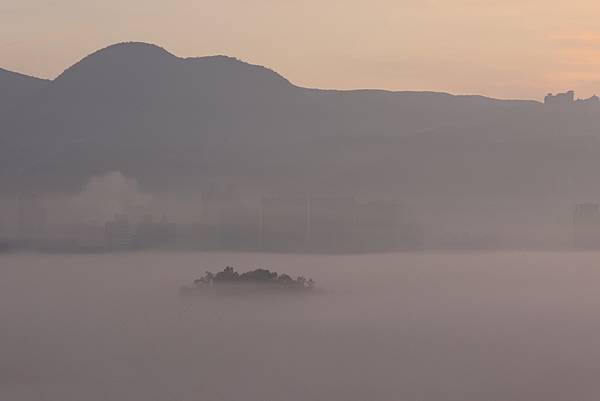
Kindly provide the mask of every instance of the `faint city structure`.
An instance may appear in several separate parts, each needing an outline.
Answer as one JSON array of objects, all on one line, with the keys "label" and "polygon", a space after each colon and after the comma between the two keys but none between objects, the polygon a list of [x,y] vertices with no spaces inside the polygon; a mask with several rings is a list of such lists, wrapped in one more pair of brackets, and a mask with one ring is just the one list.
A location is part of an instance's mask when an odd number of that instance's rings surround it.
[{"label": "faint city structure", "polygon": [[249,206],[244,204],[241,201],[237,203],[231,203],[221,208],[219,218],[219,229],[218,231],[220,247],[226,249],[257,249],[260,245],[260,211],[258,208]]},{"label": "faint city structure", "polygon": [[178,230],[177,242],[179,246],[197,249],[224,249],[255,250],[259,248],[260,242],[260,211],[258,207],[253,207],[242,201],[242,195],[234,186],[221,184],[212,184],[202,194],[202,210],[201,217],[190,225],[182,227]]},{"label": "faint city structure", "polygon": [[401,205],[391,202],[379,202],[357,203],[353,197],[317,197],[309,199],[298,197],[263,198],[261,212],[261,236],[263,249],[281,251],[342,252],[387,251],[417,249],[421,247],[422,235],[419,225],[409,217]]},{"label": "faint city structure", "polygon": [[545,96],[544,104],[549,105],[557,105],[562,106],[571,105],[574,101],[575,92],[572,90],[566,91],[568,92],[555,94],[549,93]]},{"label": "faint city structure", "polygon": [[75,240],[78,250],[95,252],[104,250],[106,245],[105,240],[105,227],[98,223],[89,222],[87,223],[81,223],[76,229],[76,235]]},{"label": "faint city structure", "polygon": [[357,249],[364,251],[413,250],[418,249],[422,246],[422,234],[419,226],[417,222],[407,216],[402,205],[393,202],[375,201],[358,205],[356,216],[356,232],[359,238]]},{"label": "faint city structure", "polygon": [[202,208],[203,220],[208,223],[212,224],[216,227],[220,225],[220,217],[224,209],[235,207],[241,203],[241,194],[231,186],[220,186],[213,184],[207,190],[202,193]]},{"label": "faint city structure", "polygon": [[131,225],[126,214],[117,214],[113,220],[109,221],[105,224],[105,229],[104,233],[105,241],[105,245],[108,250],[121,250],[129,248],[132,244],[132,234],[133,236]]},{"label": "faint city structure", "polygon": [[241,195],[236,189],[230,186],[213,184],[202,193],[202,217],[201,221],[195,224],[195,234],[199,243],[200,247],[209,249],[222,248],[224,233],[227,228],[228,223],[233,219],[232,214],[241,208]]},{"label": "faint city structure", "polygon": [[577,99],[576,102],[578,104],[585,104],[596,105],[600,103],[600,99],[598,96],[594,95],[589,98],[585,99]]},{"label": "faint city structure", "polygon": [[261,242],[263,249],[269,250],[288,251],[300,251],[306,249],[309,226],[309,212],[308,199],[301,197],[268,197],[262,199],[260,221]]},{"label": "faint city structure", "polygon": [[357,204],[354,198],[334,197],[310,199],[308,206],[308,233],[310,249],[314,251],[330,251],[334,252],[351,251],[358,245],[356,239],[356,220]]},{"label": "faint city structure", "polygon": [[132,246],[139,248],[156,248],[172,246],[176,243],[176,224],[168,221],[165,215],[158,221],[155,221],[151,215],[146,215],[138,225],[132,239]]},{"label": "faint city structure", "polygon": [[600,104],[600,100],[598,96],[594,95],[589,98],[583,99],[579,98],[575,101],[575,93],[572,89],[564,93],[558,93],[554,95],[551,93],[547,94],[544,99],[544,104],[551,106],[561,106],[559,107],[574,105],[595,105]]},{"label": "faint city structure", "polygon": [[18,201],[18,222],[19,240],[28,243],[41,241],[44,237],[45,233],[45,223],[46,218],[44,209],[40,199],[35,193],[30,193],[19,196]]},{"label": "faint city structure", "polygon": [[574,244],[576,247],[587,248],[596,248],[600,246],[600,209],[598,203],[585,203],[576,205],[573,214],[573,234]]}]

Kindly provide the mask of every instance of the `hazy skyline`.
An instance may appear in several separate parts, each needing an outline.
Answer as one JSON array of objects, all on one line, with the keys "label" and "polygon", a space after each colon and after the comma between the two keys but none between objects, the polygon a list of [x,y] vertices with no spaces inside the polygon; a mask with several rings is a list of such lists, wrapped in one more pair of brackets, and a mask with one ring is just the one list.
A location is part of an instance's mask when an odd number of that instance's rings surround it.
[{"label": "hazy skyline", "polygon": [[600,4],[591,0],[580,0],[571,2],[531,0],[486,1],[464,0],[453,1],[379,0],[364,2],[351,0],[322,2],[314,0],[299,2],[264,0],[227,0],[216,2],[177,0],[170,2],[132,0],[125,2],[109,0],[93,4],[72,0],[0,2],[0,67],[45,78],[54,78],[66,68],[97,49],[120,41],[143,41],[155,43],[182,57],[218,54],[226,54],[274,69],[299,86],[342,89],[363,88],[380,88],[394,90],[431,90],[509,98],[541,99],[546,92],[573,89],[583,98],[600,92],[600,33],[596,19],[600,12]]},{"label": "hazy skyline", "polygon": [[600,283],[600,101],[600,90],[600,0],[80,0],[0,0],[0,322],[0,401],[195,401],[202,400],[285,401],[495,400],[594,401],[600,398],[598,346]]}]

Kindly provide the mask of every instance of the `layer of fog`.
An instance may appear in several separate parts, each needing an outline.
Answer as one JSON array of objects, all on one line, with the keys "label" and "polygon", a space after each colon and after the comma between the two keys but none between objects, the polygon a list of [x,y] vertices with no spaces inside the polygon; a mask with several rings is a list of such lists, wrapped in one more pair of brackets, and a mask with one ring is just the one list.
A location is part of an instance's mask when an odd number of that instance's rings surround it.
[{"label": "layer of fog", "polygon": [[[417,202],[407,201],[401,196],[391,198],[381,194],[358,197],[356,201],[369,201],[390,200],[402,204],[407,218],[419,226],[424,234],[424,248],[460,248],[563,249],[572,245],[572,211],[577,203],[597,201],[594,196],[573,196],[560,198],[532,199],[515,199],[498,197],[478,200],[468,199],[464,203],[424,200]],[[203,192],[191,193],[152,193],[140,188],[136,179],[116,171],[93,177],[77,193],[42,195],[37,196],[36,201],[44,211],[42,236],[49,239],[75,238],[87,227],[101,228],[118,214],[127,214],[134,224],[149,216],[159,220],[162,216],[182,227],[212,220],[203,204]],[[15,197],[0,197],[0,240],[19,237],[18,209],[19,199]],[[240,199],[244,205],[258,210],[262,197],[283,195],[279,193],[255,193],[243,192]],[[338,198],[351,198],[353,193],[333,194]],[[295,194],[291,196],[307,196],[307,194]]]},{"label": "layer of fog", "polygon": [[[399,254],[352,256],[295,256],[260,254],[186,253],[124,253],[118,254],[69,256],[26,254],[0,256],[0,398],[15,401],[48,400],[306,400],[492,400],[596,400],[600,394],[598,383],[598,311],[600,274],[596,253]],[[313,277],[324,291],[313,296],[272,299],[240,298],[199,299],[189,302],[177,298],[177,288],[203,274],[206,269],[217,269],[229,264],[241,270],[260,267]]]},{"label": "layer of fog", "polygon": [[[166,195],[158,196],[140,189],[136,180],[117,171],[93,177],[76,193],[68,194],[63,193],[42,195],[25,193],[23,200],[33,196],[37,208],[42,210],[43,218],[39,225],[42,237],[50,239],[60,239],[66,237],[76,237],[81,227],[90,226],[103,227],[106,222],[114,219],[116,215],[124,214],[131,218],[135,223],[147,216],[158,217],[165,216],[182,223],[201,218],[202,210],[200,195],[193,197],[173,197]],[[17,197],[0,198],[0,238],[11,238],[19,235],[19,202],[25,202]]]}]

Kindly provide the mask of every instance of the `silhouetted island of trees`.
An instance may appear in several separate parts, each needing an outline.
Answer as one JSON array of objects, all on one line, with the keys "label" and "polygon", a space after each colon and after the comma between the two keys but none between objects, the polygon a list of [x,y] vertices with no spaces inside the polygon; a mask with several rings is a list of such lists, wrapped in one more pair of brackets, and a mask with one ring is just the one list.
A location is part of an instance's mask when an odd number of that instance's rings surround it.
[{"label": "silhouetted island of trees", "polygon": [[299,276],[295,279],[287,274],[281,274],[265,269],[258,269],[242,273],[237,272],[233,267],[228,266],[221,271],[215,273],[207,271],[203,277],[194,280],[192,287],[182,287],[180,291],[183,294],[218,288],[234,288],[241,289],[248,288],[269,290],[273,289],[292,290],[310,290],[314,288],[315,283],[312,279]]}]

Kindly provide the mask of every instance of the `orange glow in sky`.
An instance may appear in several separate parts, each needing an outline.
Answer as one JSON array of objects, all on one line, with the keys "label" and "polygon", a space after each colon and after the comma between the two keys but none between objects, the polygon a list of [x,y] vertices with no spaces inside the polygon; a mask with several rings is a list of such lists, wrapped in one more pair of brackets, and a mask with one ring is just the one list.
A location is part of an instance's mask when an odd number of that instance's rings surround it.
[{"label": "orange glow in sky", "polygon": [[368,1],[346,0],[236,0],[204,1],[182,0],[107,0],[95,2],[76,0],[22,0],[0,2],[0,67],[42,77],[53,78],[67,67],[93,51],[116,42],[135,40],[155,43],[180,56],[225,54],[272,68],[298,85],[325,88],[380,88],[394,90],[429,90],[486,95],[504,98],[542,98],[545,93],[573,89],[583,98],[600,92],[600,5],[597,0],[503,0],[374,0]]}]

